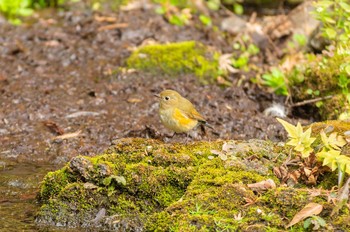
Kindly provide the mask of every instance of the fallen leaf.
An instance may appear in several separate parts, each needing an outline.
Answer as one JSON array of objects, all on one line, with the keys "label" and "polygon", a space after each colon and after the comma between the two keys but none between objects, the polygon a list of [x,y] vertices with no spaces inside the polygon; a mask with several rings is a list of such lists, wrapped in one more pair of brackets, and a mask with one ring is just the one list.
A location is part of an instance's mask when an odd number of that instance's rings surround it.
[{"label": "fallen leaf", "polygon": [[304,167],[304,172],[307,177],[309,177],[311,175],[311,171],[310,168]]},{"label": "fallen leaf", "polygon": [[313,189],[309,190],[310,197],[314,197],[322,195],[321,194],[321,190],[319,189]]},{"label": "fallen leaf", "polygon": [[135,98],[131,97],[132,98],[128,98],[127,101],[127,102],[132,103],[138,103],[142,101],[143,100],[139,98]]},{"label": "fallen leaf", "polygon": [[58,136],[54,137],[54,140],[62,140],[76,137],[80,135],[82,131],[80,130],[77,131],[72,133],[68,133]]},{"label": "fallen leaf", "polygon": [[314,175],[310,175],[306,181],[307,184],[314,185],[316,184],[316,177]]},{"label": "fallen leaf", "polygon": [[287,228],[288,228],[307,218],[311,216],[320,214],[322,212],[323,208],[323,206],[319,204],[315,203],[309,203],[300,211],[294,216],[292,220],[286,227]]},{"label": "fallen leaf", "polygon": [[84,183],[83,187],[86,189],[96,189],[99,187],[93,184],[94,183],[86,182],[88,183]]},{"label": "fallen leaf", "polygon": [[113,22],[116,22],[117,20],[118,19],[114,17],[102,16],[95,15],[94,18],[96,21],[101,22],[111,22],[109,23]]},{"label": "fallen leaf", "polygon": [[219,57],[219,66],[221,70],[231,73],[237,73],[240,71],[232,66],[232,54],[224,54]]},{"label": "fallen leaf", "polygon": [[300,178],[301,174],[299,170],[294,170],[296,171],[292,171],[289,175],[289,179],[293,181],[295,184],[298,183],[298,179]]},{"label": "fallen leaf", "polygon": [[127,28],[128,26],[128,24],[126,23],[115,23],[117,24],[112,24],[104,26],[99,27],[98,30],[99,31],[111,30],[116,29]]},{"label": "fallen leaf", "polygon": [[83,116],[98,116],[102,113],[97,112],[87,111],[80,111],[73,113],[66,116],[66,118],[75,118]]},{"label": "fallen leaf", "polygon": [[50,41],[46,41],[44,44],[44,46],[52,47],[56,47],[60,45],[60,42],[57,40],[48,40]]},{"label": "fallen leaf", "polygon": [[256,199],[252,199],[247,197],[243,197],[246,202],[248,202],[242,207],[246,207],[254,204],[258,201]]},{"label": "fallen leaf", "polygon": [[332,211],[330,216],[333,217],[333,216],[338,215],[339,211],[343,206],[347,204],[349,197],[350,178],[348,178],[348,179],[343,187],[338,191],[337,202],[333,210]]},{"label": "fallen leaf", "polygon": [[234,219],[238,221],[242,220],[243,218],[241,212],[239,212],[239,213],[234,215]]},{"label": "fallen leaf", "polygon": [[282,174],[280,170],[280,168],[276,167],[274,167],[273,170],[273,172],[277,178],[282,179]]},{"label": "fallen leaf", "polygon": [[228,152],[232,151],[235,147],[235,145],[236,144],[228,143],[225,142],[222,147],[222,149],[224,152]]},{"label": "fallen leaf", "polygon": [[276,185],[272,179],[269,179],[255,183],[251,184],[246,185],[253,190],[263,190],[272,189],[276,188]]},{"label": "fallen leaf", "polygon": [[58,124],[53,121],[49,120],[45,120],[47,121],[43,121],[43,123],[46,127],[50,129],[50,131],[56,134],[57,135],[62,135],[64,134],[64,130],[59,126],[58,125]]},{"label": "fallen leaf", "polygon": [[217,79],[216,78],[218,84],[221,85],[226,86],[230,86],[233,84],[231,82],[227,81],[224,77],[220,76],[218,76]]}]

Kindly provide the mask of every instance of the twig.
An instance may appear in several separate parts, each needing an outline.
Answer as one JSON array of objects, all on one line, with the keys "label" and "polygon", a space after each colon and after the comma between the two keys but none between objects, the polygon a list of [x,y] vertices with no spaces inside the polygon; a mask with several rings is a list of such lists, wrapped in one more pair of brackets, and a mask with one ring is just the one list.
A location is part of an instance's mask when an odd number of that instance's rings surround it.
[{"label": "twig", "polygon": [[291,105],[291,107],[297,107],[312,103],[313,103],[324,100],[329,99],[334,97],[333,95],[329,95],[329,96],[315,98],[313,99],[305,100],[301,102],[296,103]]},{"label": "twig", "polygon": [[115,23],[117,24],[112,24],[104,26],[99,27],[98,30],[99,31],[111,30],[116,29],[120,29],[128,27],[128,24],[126,23]]}]

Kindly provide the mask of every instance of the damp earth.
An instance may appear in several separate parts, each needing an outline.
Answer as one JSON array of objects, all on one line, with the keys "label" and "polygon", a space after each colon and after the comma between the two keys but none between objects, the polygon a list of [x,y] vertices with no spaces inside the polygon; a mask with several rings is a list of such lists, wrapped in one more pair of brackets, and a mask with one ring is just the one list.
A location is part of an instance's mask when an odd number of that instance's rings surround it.
[{"label": "damp earth", "polygon": [[[4,22],[0,24],[0,198],[0,231],[38,230],[33,223],[36,207],[36,196],[40,181],[48,171],[57,170],[72,158],[78,155],[93,156],[102,152],[116,139],[130,137],[153,138],[168,142],[187,142],[193,140],[202,140],[211,141],[221,139],[245,140],[250,139],[268,139],[276,141],[286,138],[283,130],[275,118],[264,114],[264,110],[269,106],[284,100],[248,81],[228,87],[221,87],[216,84],[202,84],[194,75],[184,74],[176,77],[133,70],[122,72],[114,72],[125,65],[126,60],[134,49],[146,41],[152,40],[161,43],[194,40],[229,53],[231,45],[221,37],[212,32],[189,26],[180,28],[170,24],[161,16],[150,10],[139,9],[131,11],[109,12],[108,16],[117,18],[121,24],[119,28],[109,29],[105,27],[107,22],[96,20],[98,15],[79,6],[66,11],[45,10],[32,18],[30,24],[14,26]],[[161,125],[158,113],[158,103],[154,95],[165,89],[174,89],[192,101],[198,110],[214,128],[215,130],[197,131],[189,136],[180,134],[172,137],[172,133]],[[60,135],[71,135],[65,138]],[[296,117],[289,114],[290,119]]]}]

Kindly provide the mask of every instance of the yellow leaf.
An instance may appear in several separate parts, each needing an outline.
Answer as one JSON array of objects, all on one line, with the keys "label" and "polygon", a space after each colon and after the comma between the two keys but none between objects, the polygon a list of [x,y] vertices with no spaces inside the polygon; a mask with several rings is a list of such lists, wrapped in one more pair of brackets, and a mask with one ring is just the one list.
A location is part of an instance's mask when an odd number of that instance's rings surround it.
[{"label": "yellow leaf", "polygon": [[316,138],[311,137],[311,128],[307,129],[304,133],[302,127],[300,123],[298,122],[297,126],[293,126],[293,125],[281,119],[277,118],[277,120],[281,123],[288,133],[290,138],[290,141],[286,143],[289,145],[294,146],[294,150],[300,152],[304,158],[308,157],[313,150],[310,145],[315,141]]},{"label": "yellow leaf", "polygon": [[299,141],[296,139],[290,139],[289,143],[288,141],[287,144],[287,145],[296,146],[298,145]]},{"label": "yellow leaf", "polygon": [[297,137],[301,137],[303,133],[303,129],[300,123],[301,122],[298,122],[296,127],[297,133]]},{"label": "yellow leaf", "polygon": [[333,132],[328,138],[327,136],[323,130],[320,133],[322,141],[325,147],[326,147],[329,149],[333,149],[340,150],[342,146],[343,146],[347,143],[346,142],[342,136],[337,136],[337,132]]},{"label": "yellow leaf", "polygon": [[305,148],[304,151],[301,152],[302,156],[302,158],[306,158],[310,156],[310,154],[313,150],[313,149],[309,147],[310,148]]},{"label": "yellow leaf", "polygon": [[276,118],[278,122],[280,122],[284,128],[287,132],[289,136],[289,137],[294,138],[298,137],[298,134],[297,127],[296,127],[293,125],[279,118]]},{"label": "yellow leaf", "polygon": [[299,145],[295,146],[294,150],[299,151],[297,152],[301,152],[305,150],[304,146],[301,144],[297,144]]},{"label": "yellow leaf", "polygon": [[331,165],[331,170],[333,171],[337,169],[338,167],[337,162],[334,160]]},{"label": "yellow leaf", "polygon": [[347,166],[346,164],[345,172],[349,174],[350,174],[350,164],[348,164]]},{"label": "yellow leaf", "polygon": [[321,130],[320,135],[321,135],[321,139],[323,143],[327,148],[328,146],[328,139],[324,131],[325,130]]}]

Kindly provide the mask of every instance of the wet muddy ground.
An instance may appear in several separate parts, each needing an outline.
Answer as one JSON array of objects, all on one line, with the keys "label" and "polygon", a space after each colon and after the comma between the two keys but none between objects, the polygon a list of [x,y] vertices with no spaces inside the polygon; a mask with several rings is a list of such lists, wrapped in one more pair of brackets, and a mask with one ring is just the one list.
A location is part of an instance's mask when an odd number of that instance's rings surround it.
[{"label": "wet muddy ground", "polygon": [[[283,129],[273,117],[266,116],[262,113],[266,107],[276,101],[283,101],[248,82],[241,85],[224,88],[213,85],[201,85],[191,74],[175,78],[138,72],[117,73],[113,71],[123,66],[132,49],[151,39],[160,43],[190,40],[196,40],[225,52],[229,51],[231,46],[218,34],[195,27],[186,27],[180,28],[169,24],[152,10],[123,11],[119,14],[111,13],[105,16],[115,17],[121,26],[115,29],[103,28],[110,23],[98,20],[92,12],[73,8],[69,11],[47,11],[32,20],[33,24],[16,27],[5,23],[0,24],[0,179],[0,231],[11,231],[11,225],[18,222],[18,229],[35,230],[33,224],[35,195],[40,180],[47,171],[58,169],[71,158],[79,154],[92,155],[100,153],[110,145],[113,139],[124,137],[140,137],[161,139],[167,142],[183,142],[188,140],[187,135],[178,135],[172,138],[166,136],[173,134],[160,124],[157,100],[153,95],[167,88],[175,89],[194,103],[197,108],[215,129],[202,134],[193,135],[189,140],[246,139],[256,138],[277,140],[283,138]],[[60,139],[57,135],[73,133],[71,138]],[[28,209],[18,215],[20,207]]]}]

